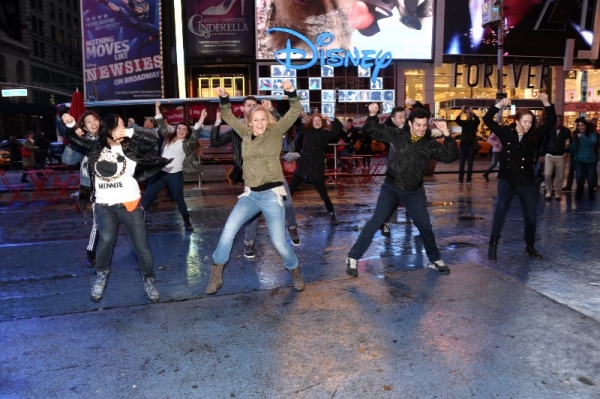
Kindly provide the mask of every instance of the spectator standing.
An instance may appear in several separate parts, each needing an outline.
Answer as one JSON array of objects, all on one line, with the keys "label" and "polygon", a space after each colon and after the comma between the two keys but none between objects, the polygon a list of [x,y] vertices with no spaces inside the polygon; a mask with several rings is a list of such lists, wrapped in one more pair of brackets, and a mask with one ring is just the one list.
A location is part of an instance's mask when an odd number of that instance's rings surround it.
[{"label": "spectator standing", "polygon": [[[462,129],[460,138],[459,157],[459,183],[462,184],[464,180],[465,170],[465,161],[467,164],[467,173],[466,180],[467,184],[471,184],[472,180],[473,165],[473,161],[475,153],[476,134],[481,120],[474,113],[471,107],[465,105],[462,108],[455,121]],[[464,120],[462,119],[463,115],[466,116]]]},{"label": "spectator standing", "polygon": [[9,151],[11,162],[11,166],[12,170],[16,171],[21,168],[20,163],[22,158],[21,155],[21,148],[22,146],[15,136],[10,136],[9,141]]},{"label": "spectator standing", "polygon": [[554,192],[555,200],[561,200],[562,196],[562,188],[565,164],[565,160],[566,148],[569,146],[571,133],[564,125],[564,119],[563,115],[557,115],[555,128],[547,132],[543,132],[540,155],[545,154],[544,159],[545,170],[544,173],[545,181],[546,199],[551,199],[553,190],[553,175],[557,176]]},{"label": "spectator standing", "polygon": [[494,263],[497,259],[497,248],[503,226],[511,203],[514,196],[518,196],[521,204],[525,226],[524,238],[526,243],[525,254],[541,260],[543,256],[534,248],[537,223],[537,186],[534,169],[537,147],[537,132],[551,130],[557,121],[554,106],[549,102],[547,93],[543,93],[539,96],[545,108],[546,118],[545,124],[536,130],[534,122],[534,115],[531,110],[524,108],[517,109],[514,123],[507,126],[500,126],[495,119],[496,114],[504,107],[510,106],[512,100],[505,98],[490,108],[483,118],[484,122],[490,129],[501,140],[502,150],[498,175],[497,200],[494,212],[487,258]]},{"label": "spectator standing", "polygon": [[596,164],[596,144],[598,140],[597,134],[592,131],[584,118],[578,118],[576,121],[576,132],[570,144],[570,152],[574,158],[576,174],[576,179],[577,185],[575,199],[577,200],[581,198],[583,194],[585,182],[587,181],[588,189],[588,195],[591,200],[595,199],[594,184],[594,168]]},{"label": "spectator standing", "polygon": [[38,148],[35,144],[35,133],[31,131],[28,131],[26,138],[21,148],[22,163],[25,170],[22,175],[21,180],[22,183],[28,182],[27,178],[27,174],[25,172],[35,168],[36,164],[35,156],[35,152]]},{"label": "spectator standing", "polygon": [[45,169],[48,155],[49,141],[45,137],[44,133],[42,131],[38,131],[35,140],[35,145],[38,147],[36,151],[35,150],[36,166],[37,169]]}]

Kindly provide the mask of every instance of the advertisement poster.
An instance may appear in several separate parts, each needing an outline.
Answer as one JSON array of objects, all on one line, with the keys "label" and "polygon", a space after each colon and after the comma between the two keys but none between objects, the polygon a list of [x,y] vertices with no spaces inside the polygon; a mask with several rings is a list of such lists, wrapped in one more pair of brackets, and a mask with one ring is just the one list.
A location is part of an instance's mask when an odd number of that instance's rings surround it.
[{"label": "advertisement poster", "polygon": [[254,1],[248,0],[187,0],[186,5],[186,51],[189,56],[223,56],[242,55],[253,56],[255,52],[254,45]]},{"label": "advertisement poster", "polygon": [[[554,57],[564,59],[566,39],[575,39],[574,56],[581,50],[591,50],[591,44],[596,0],[583,1],[561,0],[504,0],[504,15],[506,30],[503,47],[505,56]],[[482,27],[482,11],[484,0],[457,0],[446,3],[444,27],[444,55],[497,55],[497,28]]]},{"label": "advertisement poster", "polygon": [[162,98],[162,59],[160,45],[160,0],[131,0],[124,2],[120,0],[81,0],[85,91],[86,100],[94,101]]},{"label": "advertisement poster", "polygon": [[[314,48],[339,49],[353,53],[355,48],[359,53],[369,50],[374,51],[374,56],[379,52],[390,52],[392,58],[398,60],[432,60],[434,22],[434,0],[405,1],[355,0],[339,0],[335,2],[327,0],[265,0],[256,2],[256,35],[257,59],[270,60],[276,58],[275,52],[286,47],[289,39],[292,48],[302,50],[291,56],[295,59],[320,57],[313,52]],[[321,46],[319,37],[324,31],[334,35],[334,40]],[[296,32],[293,33],[267,31],[274,28],[278,28]]]}]

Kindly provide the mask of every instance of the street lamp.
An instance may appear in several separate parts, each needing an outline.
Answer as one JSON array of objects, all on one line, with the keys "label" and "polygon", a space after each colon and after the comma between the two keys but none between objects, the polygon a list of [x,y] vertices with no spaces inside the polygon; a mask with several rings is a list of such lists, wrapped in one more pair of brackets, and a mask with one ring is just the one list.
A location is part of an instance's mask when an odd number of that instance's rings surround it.
[{"label": "street lamp", "polygon": [[[489,26],[492,27],[497,26],[497,32],[497,88],[496,99],[500,100],[508,96],[503,91],[503,56],[504,52],[503,48],[504,38],[503,3],[503,0],[486,0],[483,5],[482,12],[482,26],[485,27]],[[501,122],[501,111],[497,115],[498,122]]]}]

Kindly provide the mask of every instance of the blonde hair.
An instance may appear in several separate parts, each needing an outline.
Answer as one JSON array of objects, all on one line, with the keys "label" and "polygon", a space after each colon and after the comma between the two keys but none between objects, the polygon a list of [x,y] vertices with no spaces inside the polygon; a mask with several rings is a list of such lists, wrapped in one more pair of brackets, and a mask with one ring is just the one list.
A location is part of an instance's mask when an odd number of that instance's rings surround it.
[{"label": "blonde hair", "polygon": [[272,125],[274,125],[277,121],[268,108],[261,104],[258,104],[252,108],[249,112],[247,120],[246,119],[246,124],[251,127],[251,124],[252,118],[255,112],[259,111],[263,111],[266,115],[267,121],[267,126]]}]

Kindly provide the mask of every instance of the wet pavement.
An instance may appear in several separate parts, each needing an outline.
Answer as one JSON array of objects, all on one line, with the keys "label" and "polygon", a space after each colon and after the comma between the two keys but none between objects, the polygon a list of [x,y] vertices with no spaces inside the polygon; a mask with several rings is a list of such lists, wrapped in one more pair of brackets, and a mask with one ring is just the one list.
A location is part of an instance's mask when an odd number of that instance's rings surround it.
[{"label": "wet pavement", "polygon": [[[323,204],[311,186],[305,185],[294,197],[302,242],[295,248],[307,286],[305,292],[295,292],[263,224],[259,228],[255,260],[242,257],[243,235],[239,233],[224,273],[224,285],[215,296],[204,295],[212,256],[223,225],[241,189],[227,187],[219,182],[186,185],[186,198],[196,230],[186,234],[173,202],[162,202],[146,214],[161,301],[154,305],[147,299],[128,237],[120,230],[104,299],[96,304],[88,298],[94,273],[84,265],[91,213],[77,212],[72,205],[6,207],[7,194],[0,194],[0,316],[0,398],[96,397],[109,398],[434,398],[494,397],[505,398],[600,398],[600,270],[597,259],[599,235],[600,201],[573,201],[568,193],[561,201],[539,199],[537,248],[545,257],[540,261],[524,256],[523,223],[518,199],[514,200],[503,231],[495,265],[486,258],[495,194],[495,175],[487,184],[478,172],[472,185],[457,185],[456,164],[438,166],[435,175],[425,179],[434,230],[444,261],[452,268],[449,276],[426,268],[427,260],[418,232],[401,209],[388,239],[376,233],[373,243],[359,264],[360,278],[349,278],[345,272],[345,256],[373,209],[380,187],[347,186],[343,196],[332,187],[330,191],[341,225],[331,226]],[[483,171],[490,159],[476,158],[476,170]]]}]

